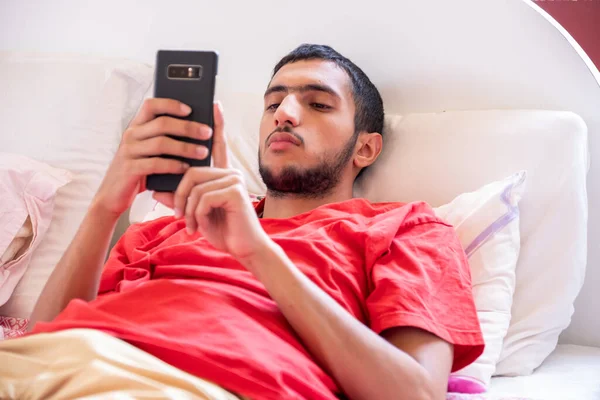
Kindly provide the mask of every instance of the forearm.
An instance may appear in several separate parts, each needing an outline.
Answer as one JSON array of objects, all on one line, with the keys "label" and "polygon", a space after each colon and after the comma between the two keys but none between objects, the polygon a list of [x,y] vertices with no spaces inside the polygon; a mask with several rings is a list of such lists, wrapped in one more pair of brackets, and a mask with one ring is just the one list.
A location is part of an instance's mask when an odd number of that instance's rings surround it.
[{"label": "forearm", "polygon": [[274,244],[269,246],[258,256],[241,262],[262,282],[289,322],[316,358],[320,360],[338,382],[345,393],[353,399],[432,399],[430,380],[426,370],[414,359],[389,343],[353,317],[300,271],[294,265],[281,248]]},{"label": "forearm", "polygon": [[101,273],[108,249],[110,241],[119,217],[103,211],[98,207],[91,205],[73,240],[52,272],[34,308],[29,325],[29,330],[39,321],[49,321],[55,318],[66,306],[71,300],[78,298],[89,302],[96,297]]}]

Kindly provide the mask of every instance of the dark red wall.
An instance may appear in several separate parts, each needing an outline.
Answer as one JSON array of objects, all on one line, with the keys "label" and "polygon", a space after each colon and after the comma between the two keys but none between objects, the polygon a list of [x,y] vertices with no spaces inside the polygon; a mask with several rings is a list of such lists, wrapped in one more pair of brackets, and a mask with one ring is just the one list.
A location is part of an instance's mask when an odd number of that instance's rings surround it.
[{"label": "dark red wall", "polygon": [[600,69],[600,0],[534,0],[536,4],[542,8],[556,19],[574,38],[593,61],[598,69]]}]

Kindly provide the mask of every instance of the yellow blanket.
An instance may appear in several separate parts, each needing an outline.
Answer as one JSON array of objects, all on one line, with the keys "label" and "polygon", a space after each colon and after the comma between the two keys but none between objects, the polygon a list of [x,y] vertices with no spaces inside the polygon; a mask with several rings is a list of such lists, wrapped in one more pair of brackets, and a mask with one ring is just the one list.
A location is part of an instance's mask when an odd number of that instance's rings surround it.
[{"label": "yellow blanket", "polygon": [[127,343],[102,332],[89,329],[75,329],[49,333],[44,333],[0,342],[0,399],[42,399],[46,400],[101,399],[196,399],[221,400],[241,400],[239,397],[214,384],[186,373]]}]

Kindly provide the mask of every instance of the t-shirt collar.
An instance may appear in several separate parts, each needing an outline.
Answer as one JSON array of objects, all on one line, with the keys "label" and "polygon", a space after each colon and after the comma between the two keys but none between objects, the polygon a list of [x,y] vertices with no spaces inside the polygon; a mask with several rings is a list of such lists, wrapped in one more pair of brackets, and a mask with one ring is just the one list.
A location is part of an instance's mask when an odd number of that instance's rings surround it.
[{"label": "t-shirt collar", "polygon": [[258,218],[263,218],[264,210],[264,206],[265,200],[263,197],[261,200],[255,203],[254,204],[255,210],[257,214]]}]

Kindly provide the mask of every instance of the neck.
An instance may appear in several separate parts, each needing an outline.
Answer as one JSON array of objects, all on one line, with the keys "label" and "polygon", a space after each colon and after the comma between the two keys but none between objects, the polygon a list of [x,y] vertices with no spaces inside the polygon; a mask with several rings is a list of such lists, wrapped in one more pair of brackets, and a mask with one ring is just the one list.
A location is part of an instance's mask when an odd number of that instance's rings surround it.
[{"label": "neck", "polygon": [[263,218],[289,218],[294,216],[314,209],[322,205],[348,200],[352,198],[352,184],[347,187],[341,187],[334,190],[321,197],[304,197],[296,194],[282,195],[273,195],[268,191],[265,198]]}]

